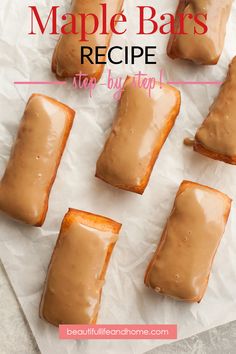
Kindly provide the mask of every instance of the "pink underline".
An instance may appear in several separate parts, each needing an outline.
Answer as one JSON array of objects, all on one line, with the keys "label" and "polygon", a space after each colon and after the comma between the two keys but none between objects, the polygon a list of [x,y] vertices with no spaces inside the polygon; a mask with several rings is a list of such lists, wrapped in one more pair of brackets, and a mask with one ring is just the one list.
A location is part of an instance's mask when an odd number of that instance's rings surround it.
[{"label": "pink underline", "polygon": [[223,82],[213,81],[205,81],[207,82],[201,81],[175,81],[177,82],[173,81],[169,81],[168,84],[173,85],[180,85],[184,84],[195,85],[219,85],[223,84]]},{"label": "pink underline", "polygon": [[[168,81],[167,83],[170,85],[188,85],[186,84],[193,85],[222,85],[223,83],[224,82],[212,81],[205,81],[207,82],[201,81]],[[66,84],[66,81],[15,81],[14,84],[19,85],[62,85]],[[163,72],[161,72],[160,79],[160,85],[162,88],[162,84]],[[106,85],[104,84],[99,84],[102,85]]]},{"label": "pink underline", "polygon": [[19,81],[15,81],[17,82],[14,82],[14,84],[19,85],[62,85],[66,84],[66,81],[21,81],[23,82]]}]

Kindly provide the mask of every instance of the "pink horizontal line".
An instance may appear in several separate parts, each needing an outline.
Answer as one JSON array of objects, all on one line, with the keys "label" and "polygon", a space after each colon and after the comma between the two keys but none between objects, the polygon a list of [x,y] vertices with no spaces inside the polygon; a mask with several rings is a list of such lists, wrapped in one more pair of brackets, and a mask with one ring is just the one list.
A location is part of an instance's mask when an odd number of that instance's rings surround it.
[{"label": "pink horizontal line", "polygon": [[62,85],[66,84],[66,81],[15,81],[14,84],[19,85]]},{"label": "pink horizontal line", "polygon": [[175,85],[173,84],[180,85],[184,84],[195,85],[220,85],[224,82],[212,81],[169,81],[168,84],[170,84]]}]

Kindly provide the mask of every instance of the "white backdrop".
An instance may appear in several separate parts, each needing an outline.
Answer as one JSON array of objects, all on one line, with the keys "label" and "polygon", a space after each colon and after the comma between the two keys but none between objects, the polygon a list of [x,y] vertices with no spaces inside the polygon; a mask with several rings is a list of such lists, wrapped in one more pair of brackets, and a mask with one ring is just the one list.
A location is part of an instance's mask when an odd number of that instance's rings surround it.
[{"label": "white backdrop", "polygon": [[[69,207],[77,208],[105,215],[123,223],[121,235],[113,254],[106,278],[98,323],[167,323],[178,324],[178,338],[184,338],[221,324],[236,319],[236,240],[235,235],[236,223],[234,202],[226,232],[216,256],[208,288],[201,304],[184,304],[158,295],[144,286],[143,279],[146,267],[158,243],[163,227],[170,212],[177,189],[183,179],[188,179],[217,188],[236,200],[236,167],[208,159],[183,146],[183,139],[187,136],[193,136],[207,113],[210,105],[219,90],[219,86],[181,86],[182,104],[180,115],[157,161],[149,184],[143,196],[117,190],[95,178],[95,165],[111,125],[117,104],[112,97],[113,93],[104,86],[98,86],[91,100],[88,93],[73,89],[70,81],[65,86],[14,86],[13,81],[46,80],[56,80],[50,71],[51,57],[57,38],[49,35],[39,36],[28,36],[30,20],[27,5],[37,5],[46,19],[49,5],[62,5],[61,14],[67,9],[64,0],[9,1],[1,0],[0,9],[0,72],[2,80],[0,90],[0,174],[4,172],[13,140],[28,97],[34,92],[50,95],[74,108],[78,113],[51,194],[48,214],[44,225],[41,229],[23,225],[1,214],[0,219],[0,256],[41,351],[43,354],[86,353],[120,354],[141,353],[164,343],[160,341],[99,341],[81,342],[59,341],[57,329],[38,318],[38,307],[48,264],[63,216]],[[146,0],[139,1],[125,0],[125,11],[128,17],[129,32],[123,36],[113,36],[111,45],[157,45],[158,65],[145,66],[141,59],[136,66],[107,66],[101,82],[105,80],[108,67],[116,75],[134,74],[141,70],[159,78],[159,71],[162,67],[170,81],[184,80],[215,81],[224,79],[229,62],[236,53],[236,5],[235,0],[227,31],[226,45],[219,64],[213,67],[198,67],[182,61],[171,61],[165,54],[168,37],[157,34],[150,36],[134,36],[137,23],[135,5],[155,5],[161,12],[174,12],[178,1],[168,0],[164,1]]]}]

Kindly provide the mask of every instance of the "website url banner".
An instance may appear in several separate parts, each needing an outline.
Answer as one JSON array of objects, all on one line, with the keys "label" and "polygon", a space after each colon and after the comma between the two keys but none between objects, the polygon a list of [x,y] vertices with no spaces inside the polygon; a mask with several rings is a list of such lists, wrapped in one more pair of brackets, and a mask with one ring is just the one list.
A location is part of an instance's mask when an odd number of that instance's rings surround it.
[{"label": "website url banner", "polygon": [[98,339],[110,339],[118,340],[133,339],[153,339],[162,340],[173,339],[177,339],[177,325],[168,325],[59,325],[59,339],[69,339],[73,340],[77,339],[81,340]]}]

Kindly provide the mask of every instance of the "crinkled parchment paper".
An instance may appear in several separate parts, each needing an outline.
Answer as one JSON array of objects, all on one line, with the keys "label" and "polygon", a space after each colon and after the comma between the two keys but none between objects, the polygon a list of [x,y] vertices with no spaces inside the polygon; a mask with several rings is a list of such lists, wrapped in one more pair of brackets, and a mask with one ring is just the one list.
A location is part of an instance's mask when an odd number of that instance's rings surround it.
[{"label": "crinkled parchment paper", "polygon": [[[46,80],[56,80],[50,71],[51,57],[57,38],[50,35],[29,36],[30,17],[27,6],[36,4],[46,20],[50,5],[61,5],[61,14],[69,9],[69,1],[59,0],[55,1],[41,0],[18,1],[0,0],[0,69],[1,77],[0,100],[0,171],[2,175],[8,159],[11,146],[28,97],[34,92],[50,95],[74,108],[77,114],[50,198],[50,205],[45,224],[41,229],[23,225],[1,214],[0,219],[0,256],[19,301],[27,318],[42,354],[57,353],[68,353],[139,354],[164,343],[160,341],[59,341],[57,329],[38,318],[39,303],[47,268],[63,216],[69,207],[77,208],[105,215],[123,223],[122,231],[111,260],[106,279],[98,322],[103,323],[160,324],[167,323],[178,324],[178,338],[184,338],[232,320],[236,320],[236,212],[234,202],[228,225],[215,259],[207,291],[201,304],[184,304],[158,295],[143,285],[143,278],[146,267],[159,241],[163,227],[170,212],[177,189],[183,179],[189,179],[221,190],[236,200],[236,167],[208,159],[183,146],[183,139],[194,134],[206,115],[213,100],[219,90],[219,86],[179,86],[182,94],[181,113],[157,161],[149,184],[143,197],[115,189],[94,177],[96,162],[112,123],[117,103],[113,98],[113,92],[108,90],[106,86],[98,86],[90,99],[88,93],[74,89],[70,81],[65,86],[14,86],[13,81]],[[158,65],[145,66],[142,59],[134,66],[124,65],[116,66],[108,65],[100,82],[105,83],[108,67],[115,76],[138,73],[139,69],[159,79],[159,69],[165,69],[165,78],[173,81],[184,80],[215,81],[224,79],[229,62],[236,53],[236,5],[235,1],[228,26],[225,48],[219,64],[212,67],[198,67],[182,61],[171,61],[165,53],[168,37],[163,35],[139,36],[135,35],[137,27],[136,5],[148,5],[157,6],[159,13],[175,11],[177,0],[154,1],[139,1],[125,0],[125,11],[128,17],[129,32],[123,36],[113,36],[111,45],[157,45]]]}]

